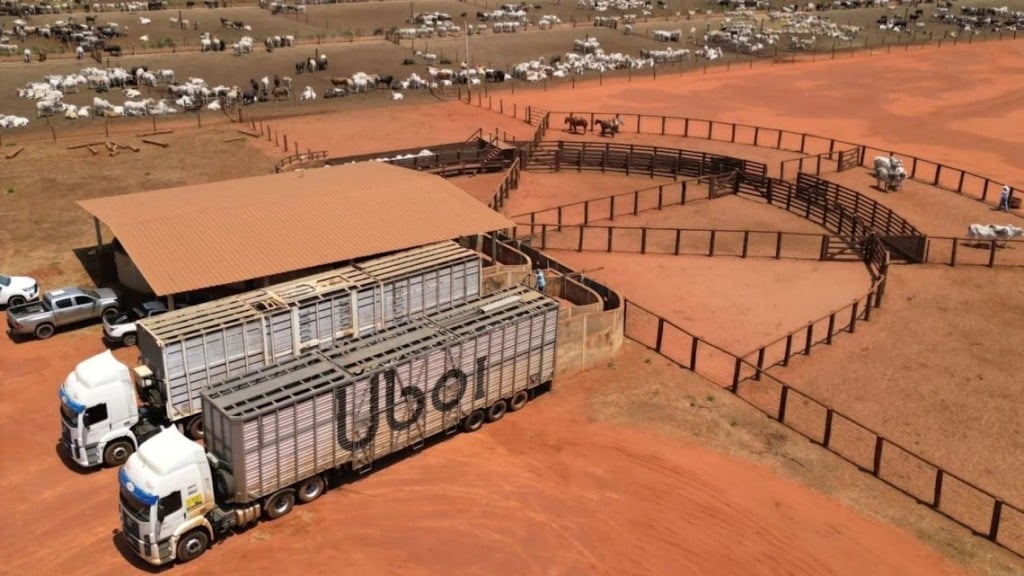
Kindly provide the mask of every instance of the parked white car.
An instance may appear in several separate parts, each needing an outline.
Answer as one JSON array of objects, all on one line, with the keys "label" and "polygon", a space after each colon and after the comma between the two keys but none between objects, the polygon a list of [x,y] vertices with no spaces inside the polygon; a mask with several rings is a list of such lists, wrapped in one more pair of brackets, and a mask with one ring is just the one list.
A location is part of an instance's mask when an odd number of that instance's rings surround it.
[{"label": "parked white car", "polygon": [[105,317],[103,321],[104,338],[107,342],[127,346],[134,346],[137,341],[137,321],[146,318],[159,315],[167,312],[167,306],[161,301],[149,301],[134,307],[128,312],[115,316]]},{"label": "parked white car", "polygon": [[0,306],[17,306],[34,300],[39,297],[39,284],[36,279],[30,277],[20,276],[9,276],[0,274]]}]

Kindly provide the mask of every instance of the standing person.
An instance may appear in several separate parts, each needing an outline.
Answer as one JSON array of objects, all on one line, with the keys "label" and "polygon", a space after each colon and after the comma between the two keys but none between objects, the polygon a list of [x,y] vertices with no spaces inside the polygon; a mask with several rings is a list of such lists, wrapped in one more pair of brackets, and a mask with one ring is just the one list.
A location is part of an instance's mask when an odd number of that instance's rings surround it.
[{"label": "standing person", "polygon": [[536,272],[536,278],[537,290],[543,293],[545,292],[546,284],[546,279],[542,270],[538,269]]},{"label": "standing person", "polygon": [[1004,185],[1002,189],[1000,200],[999,209],[1001,211],[1009,211],[1009,201],[1011,190],[1008,185]]}]

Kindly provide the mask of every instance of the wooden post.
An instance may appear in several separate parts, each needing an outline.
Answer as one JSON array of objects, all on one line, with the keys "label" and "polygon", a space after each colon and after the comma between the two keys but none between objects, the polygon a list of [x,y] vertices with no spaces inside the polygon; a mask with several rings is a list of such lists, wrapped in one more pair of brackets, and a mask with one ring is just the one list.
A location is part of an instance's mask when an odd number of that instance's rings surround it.
[{"label": "wooden post", "polygon": [[785,421],[786,407],[788,399],[789,385],[783,385],[781,391],[779,399],[778,415],[777,419],[780,423]]},{"label": "wooden post", "polygon": [[876,436],[875,446],[874,450],[873,467],[872,472],[874,476],[878,477],[880,473],[882,454],[884,442],[884,438],[881,436]]},{"label": "wooden post", "polygon": [[689,367],[691,371],[695,371],[697,363],[697,355],[699,340],[697,337],[692,337],[690,355],[690,365]]},{"label": "wooden post", "polygon": [[826,408],[826,414],[824,426],[824,430],[822,444],[823,447],[828,448],[829,446],[832,433],[832,426],[834,411],[830,408]]},{"label": "wooden post", "polygon": [[787,334],[786,339],[784,357],[782,364],[784,367],[788,366],[791,355],[792,350],[793,334]]}]

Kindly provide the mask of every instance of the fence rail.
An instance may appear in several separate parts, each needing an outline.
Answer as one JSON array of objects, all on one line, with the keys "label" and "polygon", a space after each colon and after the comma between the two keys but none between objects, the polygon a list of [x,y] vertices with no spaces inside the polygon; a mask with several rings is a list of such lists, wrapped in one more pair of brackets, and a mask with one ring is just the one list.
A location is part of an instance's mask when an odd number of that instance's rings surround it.
[{"label": "fence rail", "polygon": [[[809,156],[836,157],[835,165],[839,166],[838,154],[845,150],[858,149],[857,165],[871,168],[874,156],[887,156],[891,153],[904,159],[909,178],[991,204],[998,201],[1002,181],[965,170],[900,152],[818,135],[775,128],[696,118],[609,112],[574,112],[552,111],[549,122],[561,122],[568,115],[599,117],[611,117],[618,116],[624,120],[623,129],[641,133],[697,138],[797,152]],[[852,157],[844,156],[845,170],[853,167]],[[1011,186],[1015,195],[1020,187]]]},{"label": "fence rail", "polygon": [[327,150],[320,150],[301,153],[296,153],[281,159],[275,164],[274,171],[279,172],[284,171],[294,164],[303,164],[320,160],[327,160]]},{"label": "fence rail", "polygon": [[985,240],[956,237],[943,237],[929,236],[925,248],[924,262],[953,266],[1018,267],[1024,266],[1024,240]]},{"label": "fence rail", "polygon": [[[751,362],[708,342],[631,301],[625,300],[625,335],[650,348],[679,366],[700,374],[779,422],[903,493],[1018,556],[1024,556],[1024,510],[875,431],[870,427],[797,389],[767,372],[769,360],[765,348],[755,352],[756,360]],[[877,307],[877,284],[866,296],[845,309],[850,315],[832,312],[822,327],[818,323],[808,324],[801,341],[792,336],[785,338],[786,356],[810,354],[814,344],[831,344],[836,333],[855,331],[858,322],[869,321],[872,308]]]},{"label": "fence rail", "polygon": [[519,185],[520,175],[521,170],[520,165],[520,159],[516,158],[505,172],[504,176],[498,185],[488,204],[491,209],[499,212],[503,206],[505,201],[509,196],[511,191],[517,189]]}]

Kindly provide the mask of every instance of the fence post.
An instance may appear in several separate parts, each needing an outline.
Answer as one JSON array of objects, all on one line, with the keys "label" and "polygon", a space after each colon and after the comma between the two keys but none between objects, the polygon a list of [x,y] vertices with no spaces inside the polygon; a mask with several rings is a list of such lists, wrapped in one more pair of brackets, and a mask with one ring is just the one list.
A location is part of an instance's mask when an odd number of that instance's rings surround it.
[{"label": "fence post", "polygon": [[828,332],[826,338],[826,345],[832,345],[832,341],[834,332],[835,320],[836,313],[832,312],[829,316],[828,327]]},{"label": "fence post", "polygon": [[678,256],[680,252],[681,234],[681,229],[676,228],[675,233],[674,255]]},{"label": "fence post", "polygon": [[659,316],[658,321],[655,351],[660,353],[662,348],[663,337],[665,320]]},{"label": "fence post", "polygon": [[782,366],[788,366],[791,355],[792,350],[793,334],[791,333],[786,335],[785,351]]},{"label": "fence post", "polygon": [[578,244],[577,251],[580,252],[583,250],[584,240],[584,233],[585,227],[581,225],[578,227],[579,231]]},{"label": "fence post", "polygon": [[826,234],[822,234],[820,242],[819,260],[824,262],[827,258],[829,246],[829,236]]},{"label": "fence post", "polygon": [[734,372],[731,386],[730,387],[730,391],[735,395],[738,391],[739,382],[742,364],[740,359],[736,357],[734,365]]},{"label": "fence post", "polygon": [[871,311],[873,307],[873,301],[876,292],[872,291],[867,294],[866,299],[864,313],[864,321],[870,321]]},{"label": "fence post", "polygon": [[557,231],[560,232],[562,231],[562,208],[560,205],[558,208],[558,226]]},{"label": "fence post", "polygon": [[606,252],[612,252],[613,246],[613,226],[606,226],[607,235],[606,248]]},{"label": "fence post", "polygon": [[641,254],[646,254],[647,232],[648,231],[647,227],[641,228]]},{"label": "fence post", "polygon": [[633,194],[633,215],[636,216],[638,215],[638,200],[639,190],[635,190]]},{"label": "fence post", "polygon": [[786,409],[788,399],[789,385],[783,385],[781,391],[779,399],[778,414],[777,418],[778,422],[782,423],[785,419]]},{"label": "fence post", "polygon": [[541,248],[544,249],[546,248],[547,224],[541,224]]},{"label": "fence post", "polygon": [[715,247],[716,231],[711,229],[710,234],[710,239],[709,244],[708,257],[714,257]]},{"label": "fence post", "polygon": [[950,264],[951,267],[955,267],[956,263],[957,252],[958,246],[958,239],[953,237],[953,242],[952,246]]},{"label": "fence post", "polygon": [[937,467],[935,476],[933,498],[932,506],[937,509],[940,508],[943,483],[945,473],[943,469]]},{"label": "fence post", "polygon": [[610,201],[609,220],[614,220],[615,214],[615,196],[611,196]]},{"label": "fence post", "polygon": [[813,342],[813,323],[808,323],[806,332],[804,353],[806,356],[810,356],[811,349]]},{"label": "fence post", "polygon": [[781,259],[782,241],[782,232],[777,231],[776,234],[775,259]]},{"label": "fence post", "polygon": [[832,433],[833,411],[831,408],[826,408],[826,413],[822,443],[822,447],[828,448],[829,446]]},{"label": "fence post", "polygon": [[681,188],[680,205],[685,205],[687,197],[687,181],[681,181]]},{"label": "fence post", "polygon": [[995,262],[996,254],[996,241],[991,239],[990,243],[989,256],[988,267],[993,267]]},{"label": "fence post", "polygon": [[658,202],[657,206],[659,211],[661,211],[663,207],[663,185],[659,185],[658,188]]},{"label": "fence post", "polygon": [[749,237],[750,231],[745,230],[743,234],[742,250],[741,257],[743,258],[747,258],[748,252]]},{"label": "fence post", "polygon": [[689,367],[691,371],[696,371],[697,360],[697,356],[699,340],[696,336],[692,337],[690,355],[690,365]]},{"label": "fence post", "polygon": [[764,364],[765,352],[765,347],[761,347],[758,351],[757,364],[757,370],[755,376],[755,380],[760,381],[762,376],[762,372]]},{"label": "fence post", "polygon": [[878,477],[880,473],[882,455],[884,440],[883,436],[876,436],[873,461],[873,467],[872,471],[874,476]]},{"label": "fence post", "polygon": [[851,334],[855,332],[856,323],[858,319],[859,302],[855,300],[851,308],[851,314],[849,330]]}]

